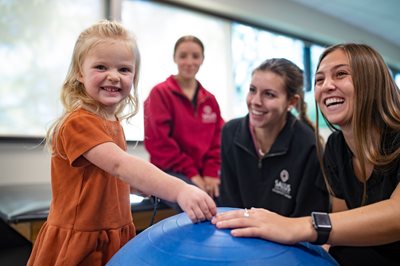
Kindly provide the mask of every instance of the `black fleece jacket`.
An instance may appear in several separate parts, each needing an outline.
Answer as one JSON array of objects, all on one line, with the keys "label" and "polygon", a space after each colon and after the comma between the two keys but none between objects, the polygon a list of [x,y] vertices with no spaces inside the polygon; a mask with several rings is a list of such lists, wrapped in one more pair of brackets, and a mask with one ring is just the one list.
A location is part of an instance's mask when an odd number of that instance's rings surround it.
[{"label": "black fleece jacket", "polygon": [[269,151],[261,160],[257,154],[249,128],[249,116],[228,121],[223,128],[222,133],[221,155],[222,159],[221,178],[221,194],[218,205],[226,207],[249,208],[254,207],[267,209],[285,216],[296,217],[309,215],[313,211],[329,211],[329,197],[324,182],[317,157],[315,136],[311,128],[288,112],[287,122]]}]

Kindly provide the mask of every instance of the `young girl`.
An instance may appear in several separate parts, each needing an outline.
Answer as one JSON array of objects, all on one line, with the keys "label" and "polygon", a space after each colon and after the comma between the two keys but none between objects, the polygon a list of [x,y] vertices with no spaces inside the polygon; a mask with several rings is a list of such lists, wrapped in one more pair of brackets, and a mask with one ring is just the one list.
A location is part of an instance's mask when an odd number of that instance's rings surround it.
[{"label": "young girl", "polygon": [[[307,215],[313,210],[328,211],[329,203],[329,196],[325,187],[317,157],[317,149],[313,125],[306,113],[306,105],[304,101],[304,94],[303,71],[291,61],[283,58],[274,58],[263,61],[252,73],[252,77],[247,96],[248,116],[231,120],[224,125],[222,133],[222,146],[221,194],[219,204],[223,206],[246,208],[256,207],[263,208],[276,212],[282,215],[295,217]],[[299,118],[295,117],[290,111],[294,108],[298,110]]]},{"label": "young girl", "polygon": [[[215,198],[219,197],[220,146],[221,130],[223,123],[218,104],[214,96],[204,88],[196,78],[198,72],[204,60],[204,46],[199,38],[189,35],[180,38],[176,41],[173,54],[173,58],[178,68],[178,74],[169,76],[165,81],[154,86],[144,104],[145,126],[145,146],[150,155],[150,161],[161,169],[167,172],[201,188]],[[166,203],[173,207],[175,205]]]},{"label": "young girl", "polygon": [[[194,222],[209,219],[216,213],[215,203],[205,192],[178,179],[166,174],[147,162],[131,155],[126,152],[126,143],[120,121],[134,115],[137,110],[137,89],[140,59],[135,39],[119,23],[103,21],[83,31],[76,42],[70,68],[62,89],[61,97],[65,112],[49,131],[47,137],[47,142],[52,152],[51,170],[52,186],[52,201],[47,221],[43,226],[36,240],[28,265],[103,265],[129,240],[135,235],[135,228],[132,222],[129,194],[132,187],[148,195],[152,194],[158,197],[177,202]],[[131,111],[124,115],[127,106]],[[134,87],[132,95],[130,89]]]},{"label": "young girl", "polygon": [[382,57],[373,49],[366,45],[349,43],[336,45],[325,50],[320,59],[315,79],[315,98],[324,117],[334,130],[327,142],[324,155],[323,167],[332,198],[332,213],[313,213],[311,217],[286,218],[264,209],[251,209],[244,218],[242,210],[219,214],[213,221],[219,228],[237,228],[231,231],[234,236],[259,237],[287,244],[306,241],[322,244],[327,243],[331,245],[329,251],[341,265],[399,265],[400,259],[400,103],[400,93]]}]

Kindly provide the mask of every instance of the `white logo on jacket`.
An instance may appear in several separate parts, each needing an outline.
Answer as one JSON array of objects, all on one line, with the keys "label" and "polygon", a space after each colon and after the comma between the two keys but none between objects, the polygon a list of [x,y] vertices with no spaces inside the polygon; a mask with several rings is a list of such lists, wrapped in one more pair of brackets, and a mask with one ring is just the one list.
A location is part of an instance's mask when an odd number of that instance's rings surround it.
[{"label": "white logo on jacket", "polygon": [[216,113],[212,110],[211,106],[207,105],[205,105],[202,110],[202,114],[201,115],[203,124],[204,123],[215,123],[217,121],[217,117]]},{"label": "white logo on jacket", "polygon": [[281,195],[285,197],[290,199],[292,198],[291,193],[291,185],[287,183],[286,183],[289,179],[289,172],[285,169],[281,171],[280,175],[280,179],[275,179],[275,185],[272,191]]}]

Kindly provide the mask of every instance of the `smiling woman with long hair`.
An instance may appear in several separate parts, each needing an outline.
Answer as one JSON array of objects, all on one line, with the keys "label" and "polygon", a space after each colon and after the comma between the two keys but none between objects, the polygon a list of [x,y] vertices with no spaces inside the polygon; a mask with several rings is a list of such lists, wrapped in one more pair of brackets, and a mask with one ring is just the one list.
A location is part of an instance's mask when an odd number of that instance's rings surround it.
[{"label": "smiling woman with long hair", "polygon": [[291,218],[284,217],[264,209],[253,209],[248,211],[248,217],[243,217],[243,211],[233,211],[218,215],[212,221],[219,228],[233,228],[232,235],[240,237],[259,237],[287,244],[292,244],[302,241],[307,241],[319,244],[330,243],[329,251],[341,265],[399,265],[400,259],[400,103],[400,93],[382,57],[372,47],[362,44],[349,43],[336,45],[326,49],[320,58],[315,79],[315,96],[318,106],[329,125],[335,129],[328,139],[322,160],[324,173],[332,200],[332,213],[313,213],[311,217]]}]

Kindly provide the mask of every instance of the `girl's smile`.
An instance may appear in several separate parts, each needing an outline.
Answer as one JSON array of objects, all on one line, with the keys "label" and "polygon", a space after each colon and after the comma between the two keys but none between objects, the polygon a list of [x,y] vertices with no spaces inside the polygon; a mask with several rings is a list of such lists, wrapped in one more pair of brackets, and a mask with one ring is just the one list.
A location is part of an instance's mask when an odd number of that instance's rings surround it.
[{"label": "girl's smile", "polygon": [[132,88],[135,68],[134,63],[134,57],[132,51],[125,42],[118,40],[108,40],[97,45],[88,53],[84,59],[81,72],[78,80],[83,83],[87,94],[106,107],[112,116],[119,103],[128,96]]}]

